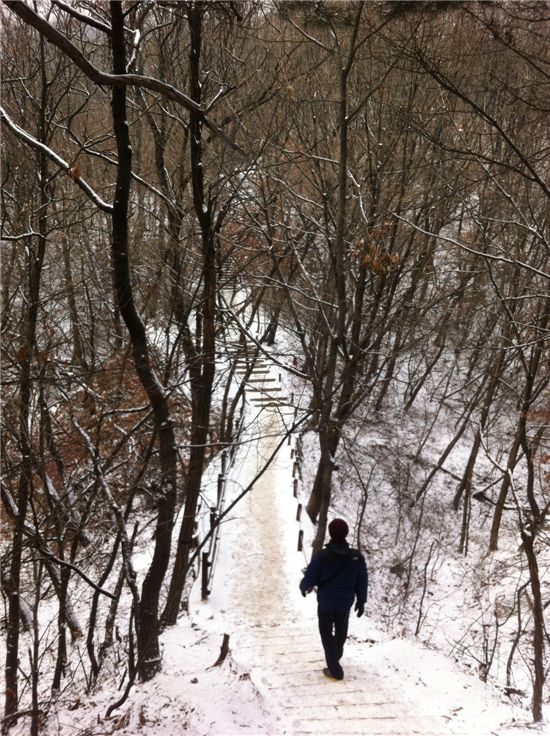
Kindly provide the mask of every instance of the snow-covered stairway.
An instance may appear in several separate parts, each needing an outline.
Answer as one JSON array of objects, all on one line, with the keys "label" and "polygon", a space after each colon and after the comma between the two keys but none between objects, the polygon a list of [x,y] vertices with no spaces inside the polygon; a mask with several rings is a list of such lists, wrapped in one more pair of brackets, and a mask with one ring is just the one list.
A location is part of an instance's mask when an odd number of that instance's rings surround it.
[{"label": "snow-covered stairway", "polygon": [[253,406],[258,407],[278,407],[287,402],[287,397],[283,395],[280,377],[269,364],[265,357],[261,356],[257,356],[254,360],[253,367],[250,373],[248,369],[248,363],[246,358],[240,357],[236,358],[235,365],[236,375],[246,380],[247,388],[247,393]]},{"label": "snow-covered stairway", "polygon": [[[265,700],[266,706],[279,717],[280,731],[263,731],[267,736],[318,734],[380,736],[442,736],[449,734],[485,736],[510,733],[501,725],[507,714],[498,712],[498,703],[488,698],[486,709],[494,723],[490,730],[471,721],[468,716],[470,698],[484,698],[481,682],[458,672],[450,690],[448,670],[451,666],[443,656],[423,650],[413,642],[381,640],[367,617],[358,620],[353,614],[350,623],[350,636],[342,662],[346,678],[341,682],[328,681],[322,674],[324,662],[316,625],[316,604],[314,596],[302,597],[297,587],[306,558],[296,548],[298,526],[295,520],[295,502],[292,491],[292,459],[289,445],[284,441],[269,468],[256,482],[253,489],[239,504],[231,521],[226,524],[222,538],[221,557],[212,594],[208,602],[194,602],[195,613],[203,622],[230,636],[231,658],[250,678]],[[237,489],[247,486],[277,447],[289,419],[280,407],[261,408],[249,431],[258,438],[243,448],[232,479]],[[442,678],[438,670],[447,667]]]}]

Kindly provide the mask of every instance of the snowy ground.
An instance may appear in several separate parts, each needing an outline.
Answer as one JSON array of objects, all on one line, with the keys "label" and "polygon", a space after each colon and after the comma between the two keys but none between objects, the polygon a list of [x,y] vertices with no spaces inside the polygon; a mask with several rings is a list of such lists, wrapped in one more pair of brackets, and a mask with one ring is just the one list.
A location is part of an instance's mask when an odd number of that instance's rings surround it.
[{"label": "snowy ground", "polygon": [[[228,485],[228,503],[247,487],[280,445],[276,458],[222,525],[220,553],[210,598],[202,602],[199,584],[193,589],[189,613],[163,635],[163,671],[149,683],[136,685],[122,707],[106,719],[106,708],[119,697],[122,672],[106,677],[100,688],[86,700],[62,697],[43,732],[49,736],[98,736],[109,733],[124,736],[227,736],[245,734],[298,736],[311,733],[410,736],[461,734],[465,736],[520,736],[550,733],[548,725],[529,726],[529,712],[519,708],[474,675],[463,672],[450,658],[410,637],[394,638],[382,624],[384,607],[379,584],[372,586],[365,617],[351,619],[350,636],[343,662],[346,678],[337,684],[322,676],[323,658],[317,631],[314,596],[303,599],[298,589],[302,568],[306,565],[312,533],[305,518],[296,521],[297,500],[293,496],[295,438],[289,443],[283,436],[293,417],[286,410],[273,407],[248,410],[246,435],[233,464]],[[229,635],[229,652],[223,663],[215,666],[224,633]],[[214,492],[219,468],[215,461],[209,468],[206,481]],[[23,718],[12,732],[15,736],[28,733],[28,723]],[[305,552],[297,552],[298,529],[305,534]],[[382,576],[371,559],[372,580]],[[448,623],[442,608],[443,632]]]},{"label": "snowy ground", "polygon": [[[164,669],[152,683],[137,686],[117,717],[102,723],[101,730],[62,730],[67,733],[173,736],[183,734],[210,736],[229,736],[236,734],[298,735],[312,733],[410,736],[421,735],[508,736],[550,732],[546,727],[530,728],[526,712],[516,709],[474,676],[462,673],[448,658],[411,640],[385,638],[369,616],[381,602],[369,598],[366,618],[352,618],[350,639],[344,657],[345,681],[338,683],[326,680],[321,673],[323,661],[316,628],[315,602],[312,596],[302,599],[297,586],[306,559],[297,550],[296,502],[292,493],[292,449],[285,441],[271,466],[224,526],[222,552],[211,597],[203,602],[197,585],[191,600],[190,615],[164,635]],[[279,441],[284,423],[277,411],[264,409],[250,428],[259,438],[256,445],[243,445],[233,469],[235,494],[250,481]],[[221,666],[214,666],[224,632],[230,635],[230,653]]]},{"label": "snowy ground", "polygon": [[[525,714],[502,701],[476,678],[460,672],[446,657],[409,640],[386,640],[369,618],[352,618],[350,640],[343,663],[346,674],[344,683],[329,682],[320,674],[324,663],[316,629],[315,601],[312,596],[304,601],[297,588],[304,562],[303,553],[297,553],[296,503],[292,496],[292,460],[289,446],[283,446],[275,462],[255,486],[238,517],[231,523],[224,538],[225,561],[213,595],[206,604],[193,600],[192,616],[202,627],[230,633],[232,660],[249,674],[271,712],[281,718],[278,730],[268,727],[267,734],[329,733],[340,734],[518,734],[528,731]],[[239,470],[244,477],[252,476],[258,462],[270,453],[282,425],[276,412],[263,412],[258,451],[249,453],[247,464]],[[217,733],[232,733],[228,724]],[[380,604],[371,598],[368,605],[374,607]]]}]

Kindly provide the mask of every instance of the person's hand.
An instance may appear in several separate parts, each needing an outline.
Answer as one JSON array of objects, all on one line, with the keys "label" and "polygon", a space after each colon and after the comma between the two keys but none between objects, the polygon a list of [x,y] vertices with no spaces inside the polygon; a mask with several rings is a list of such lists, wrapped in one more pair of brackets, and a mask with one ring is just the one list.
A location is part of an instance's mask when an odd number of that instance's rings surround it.
[{"label": "person's hand", "polygon": [[308,593],[304,590],[301,590],[302,596],[305,598],[307,594]]},{"label": "person's hand", "polygon": [[358,601],[355,605],[355,609],[353,610],[357,611],[357,617],[361,617],[364,613],[364,603],[359,603]]}]

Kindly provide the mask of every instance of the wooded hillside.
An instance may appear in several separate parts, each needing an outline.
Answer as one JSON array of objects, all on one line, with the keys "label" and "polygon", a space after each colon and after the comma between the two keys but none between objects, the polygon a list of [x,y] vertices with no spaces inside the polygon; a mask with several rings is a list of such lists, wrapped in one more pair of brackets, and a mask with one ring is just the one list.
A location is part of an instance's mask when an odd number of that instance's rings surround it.
[{"label": "wooded hillside", "polygon": [[[546,670],[548,590],[542,584],[538,565],[548,546],[549,477],[550,183],[550,5],[546,2],[119,2],[2,0],[2,110],[2,587],[6,641],[4,730],[8,730],[24,707],[32,709],[32,733],[39,733],[44,705],[37,702],[41,658],[53,655],[52,699],[79,667],[91,692],[109,659],[124,658],[130,678],[150,679],[162,668],[158,632],[176,622],[201,540],[196,536],[203,473],[211,457],[236,440],[243,387],[235,391],[226,335],[237,328],[250,367],[262,355],[276,361],[308,397],[303,427],[314,433],[318,461],[306,510],[318,529],[314,547],[321,547],[337,487],[333,476],[338,465],[359,482],[346,447],[363,417],[423,415],[414,461],[434,438],[435,417],[422,389],[437,382],[437,402],[454,416],[438,458],[421,473],[395,473],[391,480],[404,508],[418,508],[446,471],[444,462],[458,442],[469,450],[440,501],[456,511],[457,552],[468,556],[471,521],[488,512],[486,551],[499,550],[504,512],[511,515],[529,572],[528,585],[517,595],[517,642],[526,640],[533,683],[533,719],[541,720]],[[135,549],[153,544],[149,570],[138,586],[131,559]],[[74,611],[71,594],[77,582],[90,588],[86,618]],[[44,640],[39,625],[41,607],[55,602],[56,618]],[[292,356],[274,350],[282,330],[296,351]],[[71,661],[72,642],[86,641],[84,660]],[[118,608],[122,593],[132,596],[131,615]],[[252,324],[262,315],[263,333],[251,341]],[[522,594],[529,597],[529,625],[522,621]],[[175,531],[175,513],[182,507],[184,523]]]}]

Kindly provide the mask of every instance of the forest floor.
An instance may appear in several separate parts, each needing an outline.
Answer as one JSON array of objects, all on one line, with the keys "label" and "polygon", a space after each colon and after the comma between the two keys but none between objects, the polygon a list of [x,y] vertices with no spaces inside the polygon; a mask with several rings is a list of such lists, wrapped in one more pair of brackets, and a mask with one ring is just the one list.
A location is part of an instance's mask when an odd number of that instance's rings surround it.
[{"label": "forest floor", "polygon": [[[68,689],[52,707],[42,733],[50,736],[231,736],[241,734],[272,736],[299,736],[312,733],[405,736],[524,736],[535,733],[550,736],[549,724],[530,725],[529,711],[512,703],[502,692],[461,667],[448,656],[410,636],[398,637],[383,625],[383,606],[379,585],[372,585],[364,617],[350,619],[350,634],[342,662],[346,678],[341,682],[327,680],[322,673],[324,662],[317,629],[315,596],[301,597],[298,584],[309,555],[313,531],[305,512],[297,522],[297,501],[305,502],[305,488],[294,498],[296,435],[286,438],[295,413],[286,407],[283,398],[280,406],[248,405],[246,431],[229,471],[227,504],[253,482],[253,487],[223,521],[220,550],[210,597],[201,601],[200,581],[193,587],[188,613],[162,635],[163,669],[151,682],[135,684],[124,704],[107,718],[107,707],[119,697],[124,680],[123,671],[110,673],[88,698],[73,698]],[[204,493],[215,492],[220,463],[215,460],[207,470]],[[216,664],[224,634],[229,635],[229,651],[222,663]],[[12,731],[12,736],[28,734],[28,724],[23,717]],[[370,573],[373,583],[385,572],[371,560]],[[304,532],[304,551],[297,551],[298,530]],[[440,625],[443,629],[453,627],[442,611]]]},{"label": "forest floor", "polygon": [[[291,448],[284,444],[274,460],[246,497],[224,535],[223,564],[217,572],[214,592],[207,603],[193,601],[192,615],[201,626],[230,634],[231,661],[252,681],[270,711],[280,719],[279,730],[266,733],[299,735],[314,733],[410,736],[414,734],[479,736],[532,733],[524,712],[511,706],[474,676],[461,672],[447,657],[408,639],[386,640],[368,615],[380,602],[369,600],[366,617],[359,619],[352,615],[349,638],[342,662],[346,676],[343,682],[328,681],[323,675],[324,660],[316,627],[316,605],[313,594],[304,600],[298,588],[305,556],[297,551],[296,503],[292,493],[293,462]],[[285,421],[276,409],[263,409],[258,417],[257,448],[250,450],[238,471],[239,483],[245,484],[272,453],[283,432]]]}]

